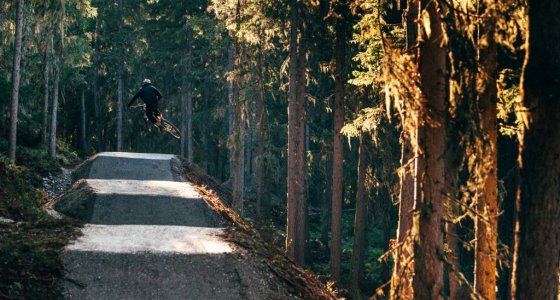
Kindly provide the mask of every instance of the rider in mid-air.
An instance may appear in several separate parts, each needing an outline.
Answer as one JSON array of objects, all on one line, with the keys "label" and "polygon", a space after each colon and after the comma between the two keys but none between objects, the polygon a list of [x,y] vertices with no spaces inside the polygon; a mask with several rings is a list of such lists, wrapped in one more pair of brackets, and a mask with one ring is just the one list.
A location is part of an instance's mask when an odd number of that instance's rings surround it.
[{"label": "rider in mid-air", "polygon": [[[136,99],[140,97],[146,105],[146,117],[156,126],[162,131],[163,127],[160,123],[160,118],[161,114],[157,108],[159,101],[162,97],[161,93],[152,85],[150,79],[144,79],[142,82],[142,87],[133,97],[128,104],[129,109],[136,100]],[[146,125],[149,130],[149,125],[147,122]]]}]

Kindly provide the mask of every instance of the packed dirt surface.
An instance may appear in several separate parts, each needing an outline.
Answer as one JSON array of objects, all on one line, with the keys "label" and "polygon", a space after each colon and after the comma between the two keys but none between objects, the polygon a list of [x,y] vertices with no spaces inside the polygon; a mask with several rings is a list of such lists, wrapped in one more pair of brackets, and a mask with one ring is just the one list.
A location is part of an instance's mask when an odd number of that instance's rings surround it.
[{"label": "packed dirt surface", "polygon": [[61,255],[66,273],[64,296],[68,299],[300,299],[289,284],[272,271],[264,260],[224,239],[224,228],[228,222],[210,209],[194,187],[182,178],[180,161],[173,155],[126,153],[100,153],[84,163],[72,174],[75,182],[71,189],[57,199],[53,206],[60,214],[84,221],[83,236],[64,249]]}]

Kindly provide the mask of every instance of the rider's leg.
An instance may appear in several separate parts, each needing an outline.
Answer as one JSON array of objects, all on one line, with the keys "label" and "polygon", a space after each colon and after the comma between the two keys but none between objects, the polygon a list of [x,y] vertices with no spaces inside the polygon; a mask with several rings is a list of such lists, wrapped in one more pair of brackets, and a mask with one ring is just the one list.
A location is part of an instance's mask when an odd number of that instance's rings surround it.
[{"label": "rider's leg", "polygon": [[151,131],[151,125],[149,120],[147,116],[145,114],[143,120],[144,120],[146,129],[147,131]]},{"label": "rider's leg", "polygon": [[155,110],[148,110],[147,109],[146,114],[151,122],[157,127],[159,128],[160,132],[163,131],[163,126],[161,126],[161,121],[160,123],[161,117],[161,115],[157,109]]},{"label": "rider's leg", "polygon": [[156,127],[157,125],[161,133],[162,132],[163,132],[164,127],[161,123],[161,122],[163,118],[162,114],[158,111],[160,110],[155,109],[154,113],[154,117],[155,115],[156,117],[157,122]]}]

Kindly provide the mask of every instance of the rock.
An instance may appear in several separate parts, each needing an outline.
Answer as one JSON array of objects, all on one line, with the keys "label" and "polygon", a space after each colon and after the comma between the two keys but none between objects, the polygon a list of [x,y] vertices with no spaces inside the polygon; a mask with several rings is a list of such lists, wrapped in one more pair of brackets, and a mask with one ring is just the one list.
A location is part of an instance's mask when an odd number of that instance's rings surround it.
[{"label": "rock", "polygon": [[71,174],[70,170],[61,167],[61,172],[56,175],[50,175],[43,178],[43,190],[47,193],[48,199],[53,199],[57,197],[57,196],[61,194],[69,188],[71,184]]}]

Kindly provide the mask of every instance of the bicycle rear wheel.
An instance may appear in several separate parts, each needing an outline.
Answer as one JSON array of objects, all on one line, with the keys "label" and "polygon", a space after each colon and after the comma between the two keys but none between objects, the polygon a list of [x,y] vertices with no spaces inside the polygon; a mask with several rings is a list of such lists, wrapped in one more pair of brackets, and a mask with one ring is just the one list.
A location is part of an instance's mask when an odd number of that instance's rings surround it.
[{"label": "bicycle rear wheel", "polygon": [[174,124],[167,120],[163,119],[161,122],[161,124],[163,127],[165,132],[166,132],[173,137],[179,140],[181,139],[181,134],[179,130]]}]

